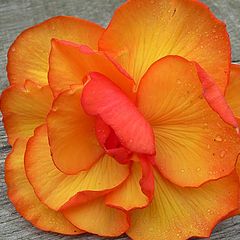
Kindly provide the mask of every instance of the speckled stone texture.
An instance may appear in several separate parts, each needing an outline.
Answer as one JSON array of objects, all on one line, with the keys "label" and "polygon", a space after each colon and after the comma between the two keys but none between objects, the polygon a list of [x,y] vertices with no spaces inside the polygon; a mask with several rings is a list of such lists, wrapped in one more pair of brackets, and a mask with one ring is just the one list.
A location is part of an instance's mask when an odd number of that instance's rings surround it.
[{"label": "speckled stone texture", "polygon": [[[125,0],[0,0],[0,93],[8,84],[5,72],[7,51],[10,45],[20,32],[29,27],[53,16],[60,15],[73,15],[93,21],[105,26],[107,25],[112,15],[115,8],[121,4]],[[42,239],[46,240],[61,239],[67,240],[80,239],[88,240],[107,239],[110,238],[101,238],[91,235],[85,235],[78,237],[72,237],[42,232],[31,226],[31,224],[21,218],[7,198],[6,187],[4,180],[4,160],[10,149],[8,145],[2,122],[0,121],[0,186],[0,240],[31,239]],[[203,0],[215,13],[221,19],[227,23],[229,33],[231,38],[232,46],[232,62],[240,62],[240,0]],[[218,225],[211,236],[211,240],[236,240],[240,239],[240,217],[234,217]],[[128,239],[125,235],[117,239]]]}]

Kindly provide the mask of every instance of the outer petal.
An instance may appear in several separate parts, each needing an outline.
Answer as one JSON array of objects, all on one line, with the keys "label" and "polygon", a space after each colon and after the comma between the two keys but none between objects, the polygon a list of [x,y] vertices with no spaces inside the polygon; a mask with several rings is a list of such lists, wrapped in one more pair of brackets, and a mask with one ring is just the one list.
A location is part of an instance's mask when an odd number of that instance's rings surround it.
[{"label": "outer petal", "polygon": [[97,234],[101,236],[107,236],[111,237],[118,236],[124,233],[129,227],[129,225],[126,213],[125,213],[120,210],[106,206],[102,197],[82,205],[68,209],[63,211],[64,216],[75,225],[91,233]]},{"label": "outer petal", "polygon": [[107,58],[103,53],[95,51],[85,46],[65,41],[53,40],[52,45],[49,61],[49,83],[55,95],[64,90],[69,88],[70,85],[83,83],[83,79],[88,73],[92,71],[96,71],[101,73],[108,77],[113,81],[126,93],[131,96],[132,95],[133,81],[131,80],[118,70],[114,64],[110,61]]},{"label": "outer petal", "polygon": [[25,157],[25,165],[26,173],[36,193],[42,202],[54,210],[58,210],[74,196],[78,193],[86,191],[100,192],[112,189],[121,184],[129,175],[129,171],[128,166],[119,164],[115,160],[108,156],[104,156],[88,171],[83,171],[77,175],[65,175],[55,167],[52,160],[48,143],[48,139],[46,126],[44,125],[36,129],[35,134],[28,142]]},{"label": "outer petal", "polygon": [[107,78],[103,75],[95,72],[89,75],[90,80],[88,81],[84,87],[81,101],[84,109],[89,115],[100,116],[104,122],[108,125],[113,129],[121,144],[125,147],[134,152],[142,153],[147,154],[154,154],[155,150],[153,132],[151,127],[141,114],[136,107],[122,91],[114,84]]},{"label": "outer petal", "polygon": [[232,64],[231,67],[230,81],[229,82],[226,90],[226,94],[225,95],[227,100],[233,111],[236,116],[240,117],[240,65],[236,65]]},{"label": "outer petal", "polygon": [[116,61],[135,79],[137,84],[152,63],[161,58],[168,55],[178,55],[197,62],[215,79],[221,89],[224,90],[229,76],[230,54],[230,43],[225,24],[216,19],[206,6],[196,0],[152,0],[129,0],[118,9],[115,13],[110,24],[99,41],[100,49],[106,52],[108,56]]},{"label": "outer petal", "polygon": [[17,138],[21,138],[30,137],[33,133],[34,129],[45,122],[45,119],[51,107],[53,97],[50,88],[47,86],[42,87],[30,81],[26,81],[24,86],[20,85],[15,85],[11,86],[5,90],[2,94],[1,99],[1,110],[3,115],[3,119],[6,131],[8,136],[9,142],[12,145]]},{"label": "outer petal", "polygon": [[131,210],[135,208],[140,208],[144,207],[148,205],[149,201],[148,197],[143,193],[141,188],[140,181],[142,178],[142,169],[140,164],[136,162],[134,162],[132,166],[131,173],[127,180],[117,189],[108,195],[107,196],[105,201],[107,205],[115,207],[126,210],[127,211]]},{"label": "outer petal", "polygon": [[62,39],[90,46],[94,49],[97,49],[97,43],[100,35],[102,34],[103,28],[93,23],[74,17],[58,16],[60,17],[54,17],[30,28],[21,33],[17,38],[11,47],[8,54],[8,64],[7,66],[8,76],[10,83],[23,83],[26,79],[30,79],[35,82],[41,84],[47,84],[48,61],[51,45],[51,39],[54,38]]},{"label": "outer petal", "polygon": [[151,205],[144,209],[138,210],[134,210],[131,215],[131,226],[127,234],[132,238],[136,240],[159,240],[180,239],[184,240],[193,237],[209,237],[214,226],[230,212],[236,209],[238,201],[238,177],[234,174],[216,181],[209,182],[198,188],[182,188],[172,184],[160,176],[159,172],[155,172],[155,194]]},{"label": "outer petal", "polygon": [[36,227],[46,231],[51,231],[60,233],[73,235],[82,233],[82,231],[77,228],[67,221],[61,213],[52,210],[40,202],[34,192],[32,187],[27,178],[25,174],[24,163],[24,154],[26,146],[26,140],[17,140],[14,145],[12,151],[9,155],[6,160],[5,167],[6,171],[5,173],[5,177],[8,188],[8,195],[10,199],[14,205],[17,211],[26,219],[32,223]]},{"label": "outer petal", "polygon": [[54,101],[52,109],[47,119],[49,141],[53,160],[57,168],[63,172],[69,174],[75,174],[82,170],[89,169],[100,157],[105,152],[99,144],[95,134],[95,120],[87,115],[82,108],[81,103],[82,86],[76,87],[66,91],[59,95]]},{"label": "outer petal", "polygon": [[203,97],[202,93],[203,89],[196,70],[195,65],[180,57],[171,56],[162,59],[155,63],[149,70],[143,78],[139,87],[138,98],[138,105],[140,110],[151,124],[155,133],[156,145],[156,162],[162,174],[171,181],[181,186],[198,186],[207,181],[213,179],[217,179],[231,173],[234,169],[237,157],[240,151],[240,139],[233,127],[225,123],[211,108]]}]

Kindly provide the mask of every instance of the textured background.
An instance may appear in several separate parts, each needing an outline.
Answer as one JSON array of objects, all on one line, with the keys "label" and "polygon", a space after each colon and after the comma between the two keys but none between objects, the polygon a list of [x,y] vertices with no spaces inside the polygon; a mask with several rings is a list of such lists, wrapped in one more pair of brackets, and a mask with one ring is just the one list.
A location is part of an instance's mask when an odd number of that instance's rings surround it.
[{"label": "textured background", "polygon": [[[50,17],[58,15],[72,15],[87,19],[98,23],[104,26],[108,23],[115,8],[125,0],[0,0],[0,93],[8,84],[5,72],[7,51],[10,45],[19,33],[23,30]],[[78,239],[91,240],[102,239],[95,236],[85,235],[81,237],[67,237],[49,233],[45,233],[36,229],[18,215],[6,196],[6,187],[4,181],[4,160],[10,149],[7,143],[7,139],[1,121],[0,122],[0,202],[0,240],[31,239],[62,239],[67,240]],[[240,0],[202,0],[213,10],[218,17],[227,23],[229,33],[231,37],[233,57],[232,58],[233,62],[240,62]],[[240,217],[235,217],[224,222],[218,225],[211,237],[212,240],[240,240]],[[118,239],[129,239],[124,236]]]}]

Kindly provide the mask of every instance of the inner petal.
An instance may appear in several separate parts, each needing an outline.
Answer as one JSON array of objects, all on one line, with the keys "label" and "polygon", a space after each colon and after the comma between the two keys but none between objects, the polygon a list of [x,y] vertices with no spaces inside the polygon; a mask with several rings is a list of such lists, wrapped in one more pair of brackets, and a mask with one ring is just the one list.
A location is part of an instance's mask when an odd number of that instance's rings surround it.
[{"label": "inner petal", "polygon": [[105,123],[99,116],[96,121],[96,135],[99,142],[106,152],[108,154],[113,157],[122,164],[129,163],[132,152],[123,146],[112,128]]},{"label": "inner petal", "polygon": [[[120,88],[102,74],[98,73],[90,73],[88,77],[89,80],[85,84],[81,100],[83,108],[87,114],[100,117],[109,128],[109,130],[105,125],[104,128],[106,131],[101,138],[100,144],[104,142],[104,146],[111,149],[113,145],[118,146],[122,146],[132,152],[151,155],[155,155],[155,148],[154,137],[152,128],[131,100],[122,92]],[[114,137],[114,133],[117,138]],[[113,141],[120,141],[116,142]]]}]

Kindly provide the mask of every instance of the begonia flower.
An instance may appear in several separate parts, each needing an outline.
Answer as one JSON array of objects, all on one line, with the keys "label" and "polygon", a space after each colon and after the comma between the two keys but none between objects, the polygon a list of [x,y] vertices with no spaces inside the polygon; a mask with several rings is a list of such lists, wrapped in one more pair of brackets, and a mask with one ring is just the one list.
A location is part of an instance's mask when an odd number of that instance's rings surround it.
[{"label": "begonia flower", "polygon": [[21,33],[9,49],[7,69],[10,86],[1,94],[1,108],[5,128],[12,150],[6,160],[6,180],[9,198],[21,215],[39,229],[70,235],[79,235],[87,232],[101,236],[116,237],[124,233],[134,240],[183,239],[194,237],[209,237],[216,224],[223,219],[236,213],[239,207],[239,179],[236,165],[240,150],[239,125],[240,103],[236,92],[240,87],[234,85],[240,67],[234,66],[230,70],[231,56],[230,43],[225,24],[216,18],[205,5],[196,0],[129,0],[117,9],[109,25],[106,29],[95,24],[75,17],[54,17],[30,28]]}]

